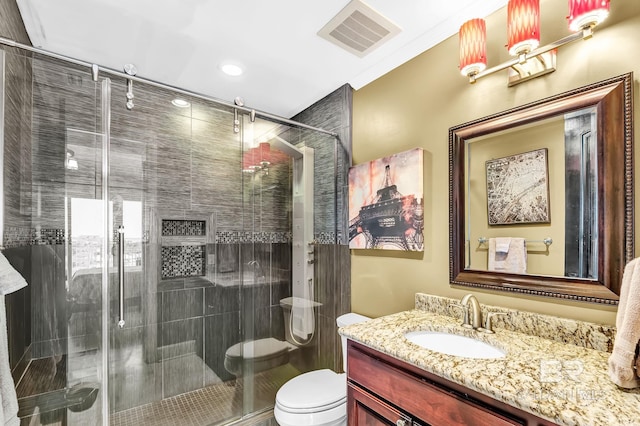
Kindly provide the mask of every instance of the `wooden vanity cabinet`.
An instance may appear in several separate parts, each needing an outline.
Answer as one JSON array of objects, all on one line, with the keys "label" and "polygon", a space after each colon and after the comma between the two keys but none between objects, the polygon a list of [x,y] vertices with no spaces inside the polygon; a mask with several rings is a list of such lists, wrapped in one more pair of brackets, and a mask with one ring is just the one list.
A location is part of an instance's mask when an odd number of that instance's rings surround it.
[{"label": "wooden vanity cabinet", "polygon": [[376,426],[380,425],[417,426],[485,426],[540,425],[549,426],[554,424],[547,421],[415,367],[390,356],[349,340],[348,347],[348,426]]}]

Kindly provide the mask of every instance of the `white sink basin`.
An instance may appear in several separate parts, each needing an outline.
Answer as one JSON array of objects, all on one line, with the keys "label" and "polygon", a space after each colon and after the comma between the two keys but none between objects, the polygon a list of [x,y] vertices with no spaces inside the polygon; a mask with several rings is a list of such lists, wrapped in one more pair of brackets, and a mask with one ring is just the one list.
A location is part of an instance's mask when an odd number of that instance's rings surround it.
[{"label": "white sink basin", "polygon": [[427,349],[442,353],[461,357],[482,359],[499,358],[505,357],[506,353],[502,350],[485,342],[468,337],[445,332],[427,331],[416,331],[406,333],[405,336],[408,340],[417,345]]}]

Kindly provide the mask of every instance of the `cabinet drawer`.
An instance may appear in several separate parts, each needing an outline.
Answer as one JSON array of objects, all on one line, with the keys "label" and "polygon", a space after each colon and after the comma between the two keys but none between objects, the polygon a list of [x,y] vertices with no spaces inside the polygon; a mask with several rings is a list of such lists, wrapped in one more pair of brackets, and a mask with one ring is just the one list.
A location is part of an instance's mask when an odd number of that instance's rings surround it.
[{"label": "cabinet drawer", "polygon": [[397,368],[382,360],[372,357],[350,345],[348,355],[348,370],[349,380],[355,382],[388,401],[426,422],[435,425],[450,425],[499,426],[524,425],[524,421],[493,412],[489,408],[464,398],[456,392],[447,389],[434,384],[407,371]]},{"label": "cabinet drawer", "polygon": [[359,388],[350,384],[348,387],[348,401],[349,399],[348,412],[349,426],[412,426],[412,422],[410,417],[395,408],[380,400]]}]

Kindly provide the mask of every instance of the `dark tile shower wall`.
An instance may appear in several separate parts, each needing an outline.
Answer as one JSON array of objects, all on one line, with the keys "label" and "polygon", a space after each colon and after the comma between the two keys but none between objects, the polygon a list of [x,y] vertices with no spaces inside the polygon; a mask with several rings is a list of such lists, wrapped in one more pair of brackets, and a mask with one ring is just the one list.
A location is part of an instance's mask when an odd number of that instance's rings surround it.
[{"label": "dark tile shower wall", "polygon": [[[342,369],[341,346],[335,320],[340,315],[350,311],[350,253],[348,247],[348,184],[347,180],[348,170],[351,164],[352,128],[352,89],[347,83],[310,107],[293,117],[297,121],[337,133],[340,146],[335,149],[335,155],[322,149],[316,159],[316,185],[321,188],[314,201],[323,207],[314,211],[314,220],[319,244],[315,249],[316,265],[332,265],[321,269],[316,268],[315,275],[317,301],[323,304],[319,309],[319,340],[315,358],[317,362],[316,368],[332,368],[338,370]],[[305,143],[318,148],[323,145],[318,134],[303,134],[306,138]]]},{"label": "dark tile shower wall", "polygon": [[[3,47],[5,54],[4,109],[4,194],[4,229],[3,254],[17,271],[21,273],[28,283],[33,282],[30,275],[31,207],[31,80],[30,59],[18,54],[16,49]],[[31,288],[27,287],[5,297],[7,320],[10,365],[15,380],[20,377],[30,359],[31,331]],[[3,37],[10,38],[22,43],[31,44],[25,29],[15,0],[0,1],[0,33]]]}]

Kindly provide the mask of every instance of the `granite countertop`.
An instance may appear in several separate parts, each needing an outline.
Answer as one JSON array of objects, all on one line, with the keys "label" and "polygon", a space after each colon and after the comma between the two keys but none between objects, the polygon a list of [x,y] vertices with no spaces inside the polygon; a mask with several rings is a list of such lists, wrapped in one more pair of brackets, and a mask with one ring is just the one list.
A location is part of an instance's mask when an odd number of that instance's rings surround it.
[{"label": "granite countertop", "polygon": [[[367,322],[344,327],[339,330],[341,334],[355,341],[409,363],[431,373],[467,387],[495,399],[561,425],[640,425],[640,389],[622,390],[609,380],[607,370],[608,352],[505,329],[495,328],[495,334],[480,333],[460,326],[460,318],[421,309],[416,309],[373,319]],[[403,336],[406,332],[419,330],[444,331],[476,338],[506,351],[506,357],[495,359],[472,359],[443,354],[425,349],[410,342]]]}]

